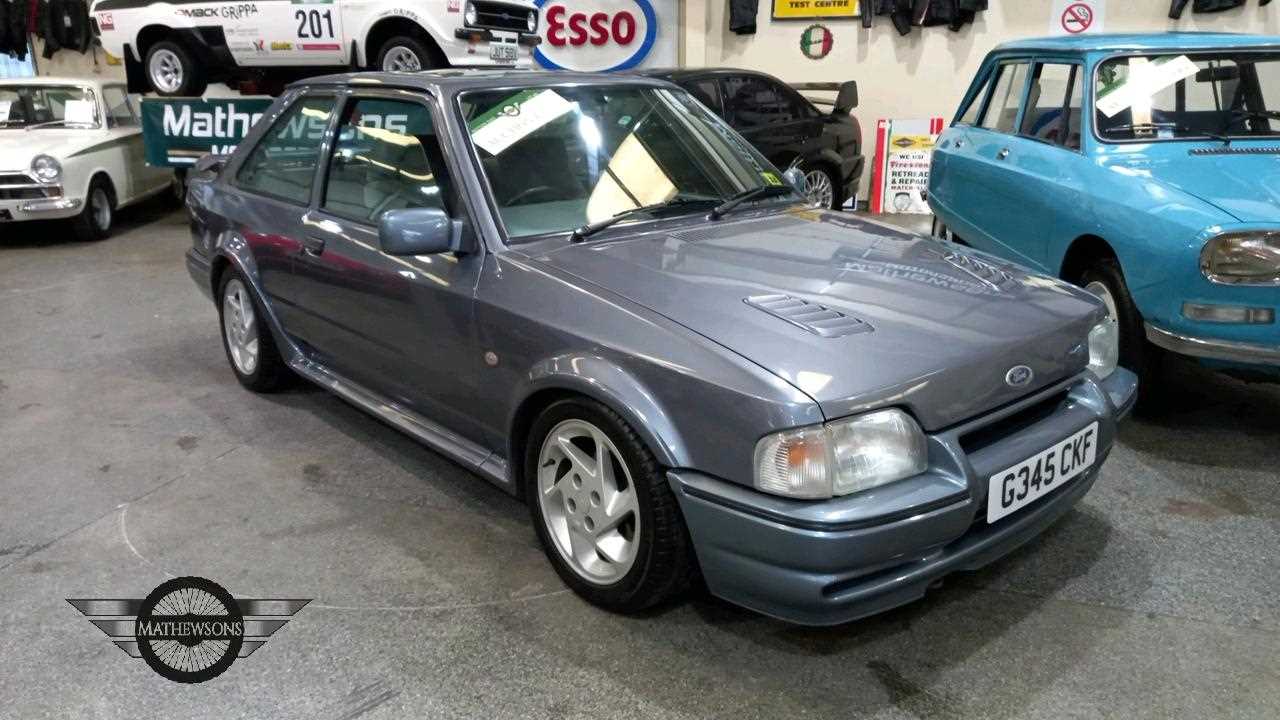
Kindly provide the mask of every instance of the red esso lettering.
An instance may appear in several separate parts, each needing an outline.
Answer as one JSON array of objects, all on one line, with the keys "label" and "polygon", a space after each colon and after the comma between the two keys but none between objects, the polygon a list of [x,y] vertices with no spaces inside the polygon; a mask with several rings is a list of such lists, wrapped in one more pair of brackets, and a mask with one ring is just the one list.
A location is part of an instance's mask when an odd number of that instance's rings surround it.
[{"label": "red esso lettering", "polygon": [[600,47],[611,41],[619,45],[629,45],[636,37],[636,19],[630,11],[619,11],[610,18],[609,13],[599,12],[589,14],[578,12],[570,14],[563,5],[555,5],[546,12],[547,30],[547,40],[552,46],[561,47],[566,45],[581,46],[587,43]]}]

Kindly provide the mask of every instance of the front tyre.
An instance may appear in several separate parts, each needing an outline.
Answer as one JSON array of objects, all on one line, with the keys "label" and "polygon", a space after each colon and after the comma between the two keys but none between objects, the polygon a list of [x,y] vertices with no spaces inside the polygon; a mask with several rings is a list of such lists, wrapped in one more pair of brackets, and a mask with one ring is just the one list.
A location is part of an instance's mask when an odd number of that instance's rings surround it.
[{"label": "front tyre", "polygon": [[224,276],[219,289],[219,315],[224,348],[229,362],[239,382],[246,388],[255,392],[270,392],[284,387],[289,377],[289,372],[275,345],[273,337],[265,325],[265,317],[243,277],[238,271],[229,270]]},{"label": "front tyre", "polygon": [[152,88],[161,96],[200,96],[208,86],[204,73],[189,50],[183,44],[170,40],[165,40],[156,43],[148,49],[145,60],[146,77]]},{"label": "front tyre", "polygon": [[74,235],[80,242],[90,242],[102,240],[109,236],[114,223],[115,197],[110,184],[101,177],[95,177],[91,182],[81,212],[71,220]]},{"label": "front tyre", "polygon": [[694,570],[694,560],[686,528],[662,468],[635,432],[615,412],[592,400],[575,398],[555,402],[538,417],[530,430],[525,461],[526,494],[536,530],[555,571],[568,586],[591,603],[618,612],[637,612],[673,597],[687,587]]},{"label": "front tyre", "polygon": [[385,42],[378,52],[376,68],[388,72],[413,72],[441,67],[444,65],[436,61],[430,49],[420,40],[407,36],[396,36]]}]

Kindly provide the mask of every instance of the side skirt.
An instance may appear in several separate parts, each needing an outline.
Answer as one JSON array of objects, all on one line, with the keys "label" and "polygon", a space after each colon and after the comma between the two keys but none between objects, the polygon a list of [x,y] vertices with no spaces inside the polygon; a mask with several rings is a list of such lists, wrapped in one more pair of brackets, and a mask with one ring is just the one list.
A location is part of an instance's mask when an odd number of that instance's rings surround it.
[{"label": "side skirt", "polygon": [[300,375],[463,465],[510,494],[516,495],[515,485],[507,470],[507,462],[504,458],[457,434],[439,424],[344,377],[319,363],[304,357],[298,351],[289,362],[291,368]]}]

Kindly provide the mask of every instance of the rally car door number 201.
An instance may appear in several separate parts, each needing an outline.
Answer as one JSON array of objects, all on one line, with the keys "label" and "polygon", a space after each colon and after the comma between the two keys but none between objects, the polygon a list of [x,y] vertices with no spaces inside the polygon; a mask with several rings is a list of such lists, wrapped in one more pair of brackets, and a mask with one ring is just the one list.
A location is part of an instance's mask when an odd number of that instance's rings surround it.
[{"label": "rally car door number 201", "polygon": [[239,64],[253,66],[274,65],[345,64],[341,6],[333,0],[264,0],[253,3],[237,3],[242,12],[224,17],[223,24],[229,47]]}]

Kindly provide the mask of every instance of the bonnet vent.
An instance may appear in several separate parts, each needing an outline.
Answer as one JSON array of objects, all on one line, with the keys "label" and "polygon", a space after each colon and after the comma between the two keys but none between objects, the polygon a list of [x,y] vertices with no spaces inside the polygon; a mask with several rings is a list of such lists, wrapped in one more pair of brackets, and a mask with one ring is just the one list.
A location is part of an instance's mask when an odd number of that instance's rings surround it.
[{"label": "bonnet vent", "polygon": [[867,323],[821,305],[787,295],[773,294],[752,296],[744,299],[746,304],[821,337],[831,338],[871,331],[872,327]]},{"label": "bonnet vent", "polygon": [[1266,146],[1262,147],[1228,147],[1200,148],[1189,150],[1189,154],[1193,156],[1241,155],[1276,155],[1280,154],[1280,146]]}]

